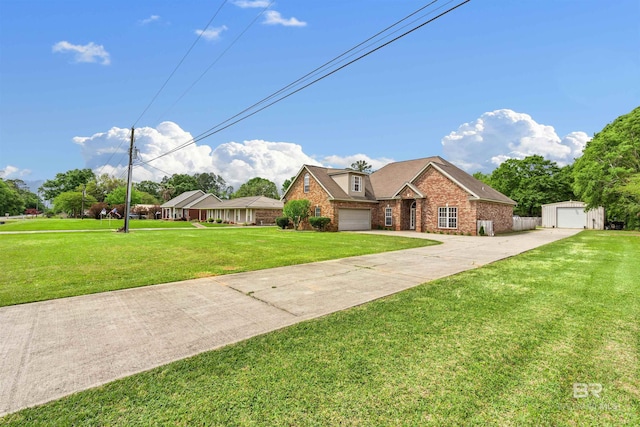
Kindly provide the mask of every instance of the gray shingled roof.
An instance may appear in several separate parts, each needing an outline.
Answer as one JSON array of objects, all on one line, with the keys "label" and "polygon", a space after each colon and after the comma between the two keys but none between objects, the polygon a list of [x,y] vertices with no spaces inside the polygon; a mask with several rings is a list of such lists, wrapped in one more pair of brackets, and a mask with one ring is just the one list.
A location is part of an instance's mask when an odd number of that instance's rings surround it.
[{"label": "gray shingled roof", "polygon": [[191,201],[192,197],[195,201],[194,195],[195,196],[199,197],[205,194],[202,190],[192,190],[194,191],[189,191],[182,193],[174,198],[168,201],[161,205],[161,208],[167,208],[176,207],[180,208]]},{"label": "gray shingled roof", "polygon": [[215,206],[216,209],[241,209],[245,208],[258,209],[282,209],[284,204],[282,201],[262,196],[250,196],[227,200],[224,200]]},{"label": "gray shingled roof", "polygon": [[309,165],[304,165],[307,169],[326,190],[331,198],[341,200],[368,201],[378,201],[372,191],[372,187],[369,175],[363,174],[365,186],[365,197],[356,196],[352,196],[346,193],[331,177],[332,174],[349,173],[354,173],[354,171],[345,169],[335,169]]},{"label": "gray shingled roof", "polygon": [[371,183],[374,189],[376,197],[379,199],[393,198],[396,194],[407,182],[411,182],[423,171],[428,167],[434,167],[450,177],[456,183],[469,193],[471,197],[483,200],[493,201],[501,203],[516,204],[516,202],[447,161],[438,156],[391,163],[371,174]]}]

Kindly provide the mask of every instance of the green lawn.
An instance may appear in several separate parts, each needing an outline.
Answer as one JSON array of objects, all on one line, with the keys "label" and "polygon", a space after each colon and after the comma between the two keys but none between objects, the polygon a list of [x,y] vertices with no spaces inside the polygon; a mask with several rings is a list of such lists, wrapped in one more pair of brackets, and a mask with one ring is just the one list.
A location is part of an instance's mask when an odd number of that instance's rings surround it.
[{"label": "green lawn", "polygon": [[230,227],[222,229],[199,229],[193,228],[180,230],[134,231],[129,233],[101,232],[14,234],[0,235],[0,306],[142,286],[188,279],[311,262],[350,256],[425,246],[437,243],[420,239],[345,233],[326,233],[283,231],[276,228]]},{"label": "green lawn", "polygon": [[[638,262],[640,235],[620,232],[584,232],[576,236],[488,266],[429,283],[371,303],[294,326],[161,367],[0,419],[0,425],[88,425],[92,426],[179,425],[278,425],[321,426],[342,425],[375,426],[404,425],[599,426],[640,425],[640,269]],[[601,384],[600,397],[574,398],[574,384]]]},{"label": "green lawn", "polygon": [[[20,220],[4,220],[0,219],[6,223],[0,225],[0,232],[5,231],[23,231],[78,230],[116,230],[124,226],[124,220],[108,219],[99,220],[86,218],[82,219],[39,218],[35,218]],[[129,223],[130,229],[151,228],[189,228],[194,227],[190,222],[180,221],[147,220],[131,219]]]}]

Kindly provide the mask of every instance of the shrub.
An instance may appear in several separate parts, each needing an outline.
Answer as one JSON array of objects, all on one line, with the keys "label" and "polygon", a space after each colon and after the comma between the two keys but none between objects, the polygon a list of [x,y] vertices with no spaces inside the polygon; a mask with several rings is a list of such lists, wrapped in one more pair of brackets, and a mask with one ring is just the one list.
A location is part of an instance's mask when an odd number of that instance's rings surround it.
[{"label": "shrub", "polygon": [[331,222],[331,218],[321,216],[317,217],[315,216],[311,216],[313,217],[309,217],[309,222],[312,227],[320,231],[324,231],[327,225]]},{"label": "shrub", "polygon": [[288,227],[289,223],[289,218],[287,217],[277,217],[276,219],[276,223],[280,228],[285,229]]},{"label": "shrub", "polygon": [[485,236],[486,235],[485,231],[484,226],[481,226],[479,231],[479,235],[481,236]]},{"label": "shrub", "polygon": [[220,218],[218,218],[214,221],[217,221],[215,222],[219,224],[222,223],[223,220]]}]

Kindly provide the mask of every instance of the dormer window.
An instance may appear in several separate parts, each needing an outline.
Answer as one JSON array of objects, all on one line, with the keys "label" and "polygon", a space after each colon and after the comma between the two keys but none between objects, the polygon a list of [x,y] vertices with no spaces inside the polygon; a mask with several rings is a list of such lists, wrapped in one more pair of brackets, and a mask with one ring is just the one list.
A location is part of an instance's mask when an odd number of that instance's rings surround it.
[{"label": "dormer window", "polygon": [[304,175],[304,190],[303,188],[304,193],[308,193],[309,191],[309,175],[308,173]]},{"label": "dormer window", "polygon": [[361,192],[362,186],[362,177],[357,175],[352,177],[352,191],[355,192]]}]

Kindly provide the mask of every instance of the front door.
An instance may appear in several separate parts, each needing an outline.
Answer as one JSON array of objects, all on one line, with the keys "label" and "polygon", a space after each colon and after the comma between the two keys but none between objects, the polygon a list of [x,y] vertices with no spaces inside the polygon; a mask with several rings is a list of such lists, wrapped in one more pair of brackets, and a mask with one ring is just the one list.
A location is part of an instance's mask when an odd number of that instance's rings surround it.
[{"label": "front door", "polygon": [[410,230],[415,230],[416,218],[416,202],[414,201],[411,206],[410,209]]}]

